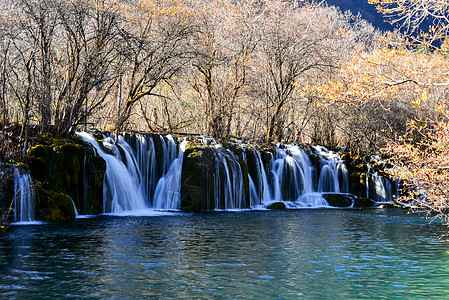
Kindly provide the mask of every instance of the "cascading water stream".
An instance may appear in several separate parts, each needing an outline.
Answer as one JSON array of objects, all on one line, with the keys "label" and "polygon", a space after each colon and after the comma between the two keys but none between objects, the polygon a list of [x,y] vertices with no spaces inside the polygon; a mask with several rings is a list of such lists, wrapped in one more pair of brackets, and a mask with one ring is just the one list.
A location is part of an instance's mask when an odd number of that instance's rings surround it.
[{"label": "cascading water stream", "polygon": [[270,173],[270,182],[272,187],[271,192],[272,190],[271,200],[276,201],[282,201],[282,192],[281,194],[282,186],[282,182],[285,162],[287,158],[287,154],[284,150],[277,148],[276,151],[276,155],[274,160],[272,163]]},{"label": "cascading water stream", "polygon": [[[109,150],[107,154],[93,136],[85,132],[81,132],[76,134],[95,148],[97,152],[106,162],[106,169],[104,181],[103,200],[103,213],[109,213],[118,214],[126,212],[143,210],[149,208],[145,201],[140,189],[140,177],[136,167],[135,161],[127,150],[127,147],[122,148],[127,159],[127,165],[123,162],[119,150],[111,138],[105,138],[102,146]],[[123,138],[119,136],[119,144],[123,144]]]},{"label": "cascading water stream", "polygon": [[320,167],[320,174],[318,186],[318,192],[322,193],[326,192],[341,193],[348,193],[348,174],[347,169],[338,154],[327,149],[321,146],[314,146],[315,149],[319,155]]},{"label": "cascading water stream", "polygon": [[219,145],[215,145],[215,162],[214,179],[215,193],[214,197],[215,201],[215,208],[228,210],[233,209],[239,209],[243,208],[243,177],[240,165],[235,154]]},{"label": "cascading water stream", "polygon": [[367,165],[368,170],[366,176],[366,197],[372,199],[378,203],[387,202],[393,202],[393,196],[392,186],[390,180],[382,176],[376,171],[368,163]]},{"label": "cascading water stream", "polygon": [[162,149],[160,170],[158,166],[153,136],[138,135],[133,141],[128,141],[122,136],[118,136],[117,146],[112,137],[103,137],[102,145],[89,133],[82,132],[76,134],[94,147],[99,155],[106,161],[106,172],[104,180],[103,202],[104,208],[104,213],[122,214],[133,213],[149,209],[178,210],[180,206],[181,197],[180,193],[183,155],[188,141],[184,141],[178,145],[171,135],[164,137],[156,136]]},{"label": "cascading water stream", "polygon": [[[248,170],[249,200],[249,207],[253,209],[263,208],[265,204],[271,203],[271,192],[266,173],[261,157],[260,152],[254,148],[253,149],[250,145],[239,142],[241,143],[238,143],[242,150],[241,154],[242,158],[245,163]],[[252,163],[251,162],[252,169],[250,169],[249,164],[249,160],[248,155],[252,156],[251,157]]]},{"label": "cascading water stream", "polygon": [[14,223],[28,223],[34,221],[34,209],[35,193],[33,183],[31,177],[28,173],[22,173],[19,168],[15,168],[14,173]]},{"label": "cascading water stream", "polygon": [[[275,178],[279,178],[279,180],[273,180],[273,190],[278,191],[287,188],[287,191],[284,191],[284,195],[275,195],[274,201],[283,200],[287,207],[291,208],[306,207],[323,207],[328,206],[327,202],[321,195],[321,193],[317,193],[315,189],[314,172],[314,167],[307,154],[297,146],[293,145],[287,145],[285,149],[276,149],[276,158],[271,174],[276,174]],[[279,169],[278,165],[283,167]]]},{"label": "cascading water stream", "polygon": [[[330,206],[322,194],[350,193],[348,170],[338,154],[323,147],[317,146],[308,149],[294,145],[277,146],[274,152],[264,152],[265,162],[261,159],[261,152],[251,146],[240,143],[240,150],[232,151],[210,138],[200,137],[203,147],[210,149],[204,153],[210,156],[203,188],[206,199],[205,209],[226,210],[254,208],[264,207],[274,202],[283,202],[288,208],[311,207],[323,207]],[[92,145],[107,164],[103,192],[104,212],[118,214],[148,209],[167,210],[179,210],[181,205],[181,183],[184,155],[187,145],[187,139],[179,143],[170,135],[163,137],[158,135],[142,134],[119,136],[116,145],[112,137],[104,137],[100,145],[90,133],[77,133],[81,138]],[[388,202],[392,188],[388,186],[389,181],[380,176],[376,177],[377,173],[373,176],[378,196]],[[242,159],[247,166],[243,168]],[[369,194],[369,186],[367,180],[367,191]],[[249,163],[253,169],[249,171]]]},{"label": "cascading water stream", "polygon": [[260,176],[262,184],[262,190],[261,194],[262,198],[262,204],[267,204],[271,201],[270,194],[271,196],[270,187],[268,181],[267,175],[262,161],[261,156],[259,151],[256,151],[256,156],[258,164],[258,169]]},{"label": "cascading water stream", "polygon": [[67,195],[70,199],[72,203],[75,214],[75,218],[79,218],[79,214],[77,209],[75,203],[71,197]]},{"label": "cascading water stream", "polygon": [[178,154],[174,154],[172,149],[176,150],[176,144],[171,136],[169,136],[170,154],[169,160],[166,161],[167,171],[162,178],[160,178],[157,184],[153,202],[153,207],[157,209],[172,210],[179,210],[181,201],[181,179],[183,158],[187,143],[187,139],[180,143],[179,147]]}]

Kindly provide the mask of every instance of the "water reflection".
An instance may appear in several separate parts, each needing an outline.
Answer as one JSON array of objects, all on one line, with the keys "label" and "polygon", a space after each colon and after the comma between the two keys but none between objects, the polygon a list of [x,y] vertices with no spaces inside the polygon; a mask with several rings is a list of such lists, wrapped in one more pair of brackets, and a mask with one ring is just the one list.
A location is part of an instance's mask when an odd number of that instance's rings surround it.
[{"label": "water reflection", "polygon": [[438,224],[429,224],[419,216],[406,214],[400,210],[324,210],[228,212],[192,214],[176,214],[160,217],[100,217],[96,219],[84,219],[71,223],[50,224],[38,226],[14,227],[9,231],[0,233],[0,295],[4,298],[46,298],[50,299],[71,297],[100,298],[212,298],[295,299],[307,297],[324,298],[346,297],[359,298],[399,297],[412,298],[444,298],[449,296],[448,259],[448,243],[439,241],[438,237],[446,229]]}]

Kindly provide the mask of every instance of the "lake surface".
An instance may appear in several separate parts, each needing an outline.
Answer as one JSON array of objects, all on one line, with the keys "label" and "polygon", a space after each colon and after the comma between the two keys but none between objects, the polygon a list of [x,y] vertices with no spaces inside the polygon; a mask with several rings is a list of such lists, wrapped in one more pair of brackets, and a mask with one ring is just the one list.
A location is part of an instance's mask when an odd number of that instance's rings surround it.
[{"label": "lake surface", "polygon": [[168,213],[164,215],[141,217],[122,217],[102,216],[91,219],[79,219],[75,222],[57,223],[29,226],[16,226],[0,233],[0,299],[59,299],[63,298],[106,299],[275,299],[326,298],[330,299],[365,298],[393,298],[397,299],[424,298],[449,298],[449,243],[438,238],[445,233],[446,227],[398,209],[368,209],[364,210],[314,209],[309,210],[190,213]]}]

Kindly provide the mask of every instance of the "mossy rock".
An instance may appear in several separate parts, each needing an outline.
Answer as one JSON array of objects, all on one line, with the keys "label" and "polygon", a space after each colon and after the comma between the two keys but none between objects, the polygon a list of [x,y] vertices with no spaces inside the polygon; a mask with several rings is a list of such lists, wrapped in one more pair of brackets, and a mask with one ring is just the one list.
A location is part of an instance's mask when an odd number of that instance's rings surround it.
[{"label": "mossy rock", "polygon": [[42,145],[38,145],[31,147],[28,151],[28,165],[33,178],[40,182],[45,182],[48,178],[50,174],[50,160],[52,153],[52,149],[50,146]]},{"label": "mossy rock", "polygon": [[359,197],[365,196],[366,194],[366,184],[367,174],[363,172],[362,172],[358,169],[351,171],[349,178],[349,185],[351,193]]},{"label": "mossy rock", "polygon": [[46,135],[41,135],[43,136],[36,137],[35,141],[41,145],[51,146],[52,147],[62,145],[67,143],[68,141],[68,140],[51,137]]},{"label": "mossy rock", "polygon": [[4,165],[0,165],[0,225],[13,222],[13,212],[10,208],[14,197],[14,172],[15,166],[7,164],[2,164]]},{"label": "mossy rock", "polygon": [[84,156],[84,150],[83,146],[74,144],[64,144],[54,148],[55,156],[53,165],[51,170],[50,187],[53,190],[57,192],[63,192],[69,194],[73,197],[77,196],[77,190],[79,183],[82,179],[82,171]]},{"label": "mossy rock", "polygon": [[351,207],[354,201],[354,197],[352,195],[346,194],[331,193],[327,193],[322,195],[323,198],[328,202],[330,206],[337,207]]},{"label": "mossy rock", "polygon": [[[103,181],[106,168],[105,161],[101,157],[95,156],[95,152],[90,146],[86,146],[84,142],[80,144],[69,142],[64,143],[59,140],[52,140],[48,139],[46,143],[52,143],[52,145],[38,145],[29,149],[27,161],[32,177],[36,179],[44,190],[51,191],[58,194],[69,195],[81,213],[96,214],[103,212]],[[50,219],[63,219],[54,211]],[[86,180],[88,186],[84,190],[84,184]],[[84,178],[87,173],[88,177]]]},{"label": "mossy rock", "polygon": [[391,203],[384,203],[378,206],[381,208],[398,208],[403,209],[407,207],[397,202],[393,202]]},{"label": "mossy rock", "polygon": [[278,210],[282,210],[286,209],[286,207],[285,203],[281,202],[275,202],[273,203],[268,205],[267,208],[267,209]]},{"label": "mossy rock", "polygon": [[22,169],[28,172],[30,171],[30,169],[28,165],[26,163],[22,162],[17,162],[16,165]]},{"label": "mossy rock", "polygon": [[371,207],[375,205],[375,201],[372,200],[372,199],[361,197],[358,197],[354,198],[354,203],[353,207],[359,208],[370,207]]},{"label": "mossy rock", "polygon": [[[84,199],[84,193],[78,200],[76,204],[78,209],[82,209],[79,211],[84,214],[99,214],[103,212],[103,191],[104,177],[106,170],[106,164],[105,160],[101,157],[94,155],[94,151],[90,148],[85,148],[86,154],[85,166],[83,167],[87,169],[87,178],[85,179],[87,183],[87,199]],[[80,184],[80,187],[84,186]]]},{"label": "mossy rock", "polygon": [[350,153],[346,152],[339,152],[339,155],[342,160],[348,163],[351,163],[352,161],[352,157],[351,157]]},{"label": "mossy rock", "polygon": [[264,149],[260,151],[261,158],[263,166],[264,166],[265,170],[269,170],[271,165],[272,159],[274,157],[275,149],[265,148]]},{"label": "mossy rock", "polygon": [[49,222],[75,220],[75,212],[72,201],[69,196],[62,193],[58,193],[50,190],[46,190],[42,188],[38,188],[37,215],[39,219]]},{"label": "mossy rock", "polygon": [[185,151],[182,169],[181,182],[181,210],[192,211],[211,210],[215,209],[215,203],[211,194],[207,194],[212,192],[213,182],[213,173],[215,161],[215,155],[213,149],[203,146],[198,146],[194,144],[190,144]]}]

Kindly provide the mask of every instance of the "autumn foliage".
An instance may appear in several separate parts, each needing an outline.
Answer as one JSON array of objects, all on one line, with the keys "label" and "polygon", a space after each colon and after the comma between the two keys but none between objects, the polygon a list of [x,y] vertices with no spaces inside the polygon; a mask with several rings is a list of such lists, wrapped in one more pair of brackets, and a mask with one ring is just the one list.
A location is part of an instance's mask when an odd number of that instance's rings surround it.
[{"label": "autumn foliage", "polygon": [[[51,129],[63,136],[80,129],[127,130],[206,134],[222,139],[234,137],[254,141],[273,141],[319,143],[334,148],[345,147],[355,153],[374,153],[382,151],[394,167],[390,169],[391,175],[403,181],[408,190],[402,194],[402,200],[441,210],[447,206],[449,161],[448,44],[447,1],[371,0],[373,4],[405,33],[382,33],[358,17],[328,6],[324,2],[286,1],[73,0],[7,0],[0,3],[0,112],[2,129],[13,124],[21,127],[21,141],[27,140],[29,125],[37,125],[43,133]],[[430,28],[422,33],[422,22],[431,17],[435,19]]]}]

